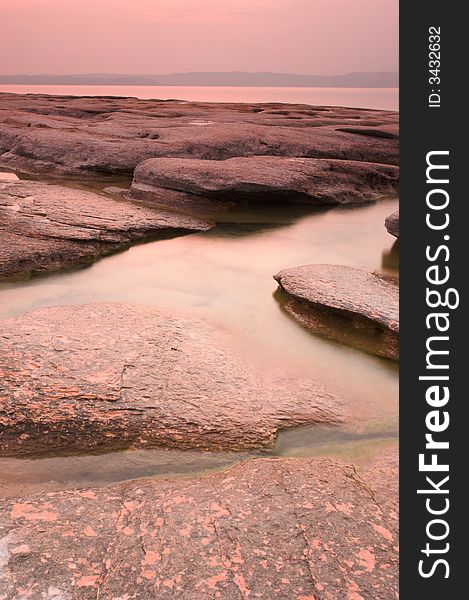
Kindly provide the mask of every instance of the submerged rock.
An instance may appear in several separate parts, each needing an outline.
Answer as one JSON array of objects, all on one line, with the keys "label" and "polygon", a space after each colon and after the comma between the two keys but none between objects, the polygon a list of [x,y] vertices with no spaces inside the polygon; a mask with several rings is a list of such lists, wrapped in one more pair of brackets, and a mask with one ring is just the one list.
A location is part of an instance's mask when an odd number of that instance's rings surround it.
[{"label": "submerged rock", "polygon": [[253,202],[319,204],[348,204],[369,202],[379,197],[396,191],[398,183],[398,167],[364,162],[343,160],[257,156],[246,158],[234,158],[218,161],[167,158],[151,159],[139,164],[135,171],[129,196],[177,206],[188,206],[206,204],[211,200],[214,204]]},{"label": "submerged rock", "polygon": [[204,323],[174,316],[154,309],[115,304],[93,305],[50,308],[0,322],[2,349],[0,360],[0,452],[6,455],[32,455],[139,447],[163,447],[185,449],[247,449],[273,445],[278,430],[303,424],[335,423],[342,417],[341,402],[328,394],[318,382],[297,373],[257,369],[233,349],[223,336]]},{"label": "submerged rock", "polygon": [[[283,291],[287,293],[289,299],[284,304],[284,309],[304,325],[316,332],[385,357],[397,360],[399,355],[398,345],[399,339],[399,287],[395,280],[362,269],[333,265],[307,265],[284,270],[274,276]],[[321,322],[321,316],[324,312],[328,313],[325,324]],[[341,324],[337,317],[346,318],[347,322]],[[330,316],[335,320],[332,324],[327,320]]]},{"label": "submerged rock", "polygon": [[385,220],[385,226],[388,232],[395,237],[399,239],[399,211],[397,211],[388,216]]},{"label": "submerged rock", "polygon": [[210,229],[211,225],[198,219],[166,211],[159,211],[132,203],[114,200],[94,193],[31,181],[0,183],[0,277],[22,276],[34,273],[59,269],[92,260],[127,246],[129,243],[158,235],[176,235]]},{"label": "submerged rock", "polygon": [[393,452],[386,454],[360,474],[353,467],[325,459],[254,459],[227,471],[198,478],[131,482],[107,488],[63,491],[0,501],[4,565],[0,578],[0,587],[9,598],[19,598],[23,589],[38,597],[115,599],[148,598],[190,600],[199,599],[276,598],[336,600],[340,599],[389,600],[398,597],[397,455]]},{"label": "submerged rock", "polygon": [[271,103],[265,104],[206,103],[119,98],[0,94],[0,164],[28,172],[93,173],[131,173],[138,164],[146,159],[160,157],[197,158],[207,160],[221,160],[238,156],[295,156],[397,164],[399,157],[397,134],[397,112],[347,108]]}]

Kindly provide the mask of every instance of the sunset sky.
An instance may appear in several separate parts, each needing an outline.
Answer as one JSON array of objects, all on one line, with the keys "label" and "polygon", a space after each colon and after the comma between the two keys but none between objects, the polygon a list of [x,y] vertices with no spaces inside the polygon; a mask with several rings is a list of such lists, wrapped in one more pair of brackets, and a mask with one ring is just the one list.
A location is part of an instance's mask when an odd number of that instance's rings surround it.
[{"label": "sunset sky", "polygon": [[398,70],[398,0],[72,0],[0,0],[0,74],[87,73],[164,73],[188,71],[269,71],[314,74],[339,74],[354,71]]}]

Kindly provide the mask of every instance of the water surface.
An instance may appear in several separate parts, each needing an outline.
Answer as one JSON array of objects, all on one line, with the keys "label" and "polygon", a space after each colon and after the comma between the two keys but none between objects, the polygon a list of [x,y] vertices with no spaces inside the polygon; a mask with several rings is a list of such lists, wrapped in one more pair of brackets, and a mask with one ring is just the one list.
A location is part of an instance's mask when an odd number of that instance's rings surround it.
[{"label": "water surface", "polygon": [[309,263],[326,263],[355,266],[381,271],[389,266],[394,240],[384,229],[384,218],[397,208],[396,198],[361,207],[318,209],[299,207],[268,207],[238,210],[209,215],[218,222],[212,231],[138,245],[124,252],[101,260],[88,268],[37,278],[27,282],[0,284],[0,317],[7,317],[48,306],[81,304],[110,301],[152,306],[204,320],[223,331],[248,359],[270,369],[280,366],[301,371],[323,382],[332,393],[343,396],[354,410],[357,427],[372,420],[394,418],[396,414],[397,368],[395,364],[311,334],[283,313],[274,295],[277,286],[272,276],[282,269]]},{"label": "water surface", "polygon": [[[275,448],[261,453],[276,456],[339,456],[356,461],[371,456],[384,444],[395,443],[397,432],[398,369],[395,363],[311,334],[282,312],[276,296],[277,285],[272,276],[282,269],[309,263],[328,263],[362,267],[396,275],[397,257],[396,243],[384,228],[384,218],[397,209],[397,198],[388,198],[376,203],[357,207],[315,208],[296,206],[268,206],[215,211],[206,216],[217,223],[211,231],[137,245],[121,253],[101,260],[87,268],[36,278],[29,281],[0,284],[0,319],[48,306],[71,305],[110,301],[146,305],[204,320],[228,336],[239,352],[253,364],[263,368],[289,370],[315,378],[324,383],[329,392],[342,397],[352,416],[346,424],[333,428],[304,427],[281,433]],[[259,453],[184,452],[167,450],[144,450],[86,456],[56,457],[35,460],[0,458],[0,493],[9,495],[33,490],[104,484],[139,477],[195,474],[223,468]],[[82,187],[99,189],[104,183],[74,183]]]},{"label": "water surface", "polygon": [[63,456],[32,459],[20,459],[0,457],[0,497],[10,497],[44,491],[108,486],[113,483],[145,478],[179,478],[205,475],[226,469],[249,459],[264,457],[274,458],[287,457],[293,458],[316,457],[335,458],[351,462],[359,467],[369,464],[381,450],[395,446],[397,441],[397,432],[392,430],[378,432],[356,433],[346,432],[339,428],[320,426],[308,426],[281,432],[274,448],[261,451],[239,452],[221,452],[157,449],[130,450],[97,454]]},{"label": "water surface", "polygon": [[189,101],[212,102],[235,102],[258,103],[270,102],[295,103],[318,105],[341,106],[390,110],[398,110],[398,88],[327,88],[271,87],[171,86],[109,86],[87,85],[5,85],[0,85],[0,92],[18,93],[23,94],[30,93],[39,94],[89,96],[130,96],[142,99],[177,99]]}]

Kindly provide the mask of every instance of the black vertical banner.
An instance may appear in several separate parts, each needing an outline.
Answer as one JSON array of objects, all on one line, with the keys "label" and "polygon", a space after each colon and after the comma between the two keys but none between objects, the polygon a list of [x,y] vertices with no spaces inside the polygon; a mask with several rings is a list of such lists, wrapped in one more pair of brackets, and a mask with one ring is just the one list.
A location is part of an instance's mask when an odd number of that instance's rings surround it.
[{"label": "black vertical banner", "polygon": [[400,596],[403,600],[421,598],[428,600],[466,597],[469,506],[469,443],[468,396],[465,377],[469,370],[467,307],[467,282],[469,275],[466,245],[469,241],[468,212],[468,194],[463,183],[469,171],[469,150],[463,141],[469,128],[465,114],[467,81],[467,23],[463,15],[464,3],[429,0],[424,3],[400,2],[400,92],[401,144],[400,237],[401,306],[400,453],[401,555]]}]

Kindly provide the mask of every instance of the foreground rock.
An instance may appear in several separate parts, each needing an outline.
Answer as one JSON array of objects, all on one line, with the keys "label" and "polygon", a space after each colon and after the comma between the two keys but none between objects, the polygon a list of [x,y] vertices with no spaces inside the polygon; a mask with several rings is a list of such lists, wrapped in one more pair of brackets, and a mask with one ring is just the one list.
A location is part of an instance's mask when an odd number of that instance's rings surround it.
[{"label": "foreground rock", "polygon": [[130,197],[154,201],[161,204],[195,207],[212,202],[216,204],[252,202],[288,202],[308,204],[346,204],[361,203],[374,200],[381,196],[395,192],[398,184],[398,168],[394,166],[355,161],[299,158],[263,157],[238,158],[216,161],[189,159],[152,159],[139,164],[134,173]]},{"label": "foreground rock", "polygon": [[388,216],[385,220],[385,226],[388,232],[395,237],[399,239],[399,211],[397,211]]},{"label": "foreground rock", "polygon": [[220,160],[238,156],[290,156],[349,160],[393,164],[397,164],[399,156],[397,134],[398,115],[394,112],[334,107],[320,107],[290,104],[261,104],[195,103],[178,101],[138,100],[134,98],[84,97],[0,94],[0,164],[14,169],[37,173],[132,173],[137,164],[147,159],[161,157],[196,158],[207,160]]},{"label": "foreground rock", "polygon": [[399,285],[393,280],[365,270],[343,266],[329,265],[306,265],[282,271],[274,277],[283,291],[287,293],[287,299],[283,304],[283,308],[304,325],[316,332],[382,356],[397,360],[399,355],[398,345],[399,339]]},{"label": "foreground rock", "polygon": [[359,476],[354,468],[328,460],[306,459],[259,459],[250,461],[225,472],[197,479],[138,481],[107,488],[58,492],[6,500],[0,504],[3,570],[0,576],[0,594],[6,598],[55,598],[115,600],[149,598],[187,600],[205,599],[334,600],[389,600],[398,598],[397,547],[397,480],[396,457],[390,453]]},{"label": "foreground rock", "polygon": [[115,304],[94,305],[50,308],[0,322],[2,349],[0,360],[0,453],[11,455],[37,454],[132,447],[157,447],[215,449],[245,449],[271,445],[280,429],[308,423],[336,423],[340,413],[340,401],[328,395],[319,383],[296,373],[274,373],[257,369],[240,357],[220,335],[203,323],[175,317],[152,309]]},{"label": "foreground rock", "polygon": [[176,235],[209,229],[211,225],[198,219],[164,211],[158,211],[127,202],[117,201],[94,193],[27,181],[0,183],[0,277],[9,277],[59,269],[92,260],[127,246],[131,242],[159,235]]}]

